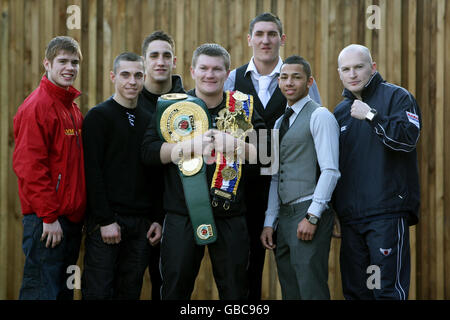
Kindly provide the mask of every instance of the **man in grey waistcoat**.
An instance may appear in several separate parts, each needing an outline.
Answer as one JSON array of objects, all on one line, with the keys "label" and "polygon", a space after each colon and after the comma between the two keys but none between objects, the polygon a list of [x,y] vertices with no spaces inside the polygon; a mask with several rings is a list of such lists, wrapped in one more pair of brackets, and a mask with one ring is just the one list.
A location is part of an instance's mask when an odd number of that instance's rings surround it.
[{"label": "man in grey waistcoat", "polygon": [[[275,255],[283,299],[329,299],[328,276],[328,261],[334,216],[328,205],[340,174],[338,167],[339,155],[339,127],[332,113],[312,100],[308,93],[313,82],[310,65],[305,59],[299,56],[291,56],[284,61],[278,81],[280,89],[287,100],[286,112],[276,122],[274,128],[279,130],[279,172],[272,176],[267,209],[261,240],[265,248],[273,249],[277,246]],[[272,237],[275,228],[277,228],[277,243],[275,244]]]}]

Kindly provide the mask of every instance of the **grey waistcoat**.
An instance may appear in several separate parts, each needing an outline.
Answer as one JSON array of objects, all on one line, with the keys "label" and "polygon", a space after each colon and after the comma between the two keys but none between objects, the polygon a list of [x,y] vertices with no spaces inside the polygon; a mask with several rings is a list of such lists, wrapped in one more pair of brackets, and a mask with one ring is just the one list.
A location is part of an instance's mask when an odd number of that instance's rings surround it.
[{"label": "grey waistcoat", "polygon": [[282,205],[297,199],[314,193],[317,181],[318,171],[318,167],[317,156],[313,139],[310,129],[310,122],[311,114],[320,106],[311,99],[302,109],[297,117],[284,136],[280,146],[280,166],[278,192]]}]

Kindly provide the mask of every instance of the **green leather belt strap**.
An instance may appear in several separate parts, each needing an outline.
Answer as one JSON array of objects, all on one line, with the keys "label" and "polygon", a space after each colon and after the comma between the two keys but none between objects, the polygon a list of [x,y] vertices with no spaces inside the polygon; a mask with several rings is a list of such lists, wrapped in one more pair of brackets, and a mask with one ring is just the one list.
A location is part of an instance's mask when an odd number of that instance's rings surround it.
[{"label": "green leather belt strap", "polygon": [[[160,97],[157,102],[156,114],[158,126],[157,127],[160,137],[165,141],[171,143],[192,139],[195,135],[205,133],[211,126],[211,120],[205,104],[201,99],[183,94],[168,94]],[[195,240],[198,245],[205,245],[213,242],[217,240],[217,232],[215,224],[209,196],[209,188],[206,177],[206,169],[201,156],[195,159],[199,165],[190,173],[180,169],[183,167],[182,162],[178,163],[179,169],[179,173],[183,187],[185,199],[194,233]]]},{"label": "green leather belt strap", "polygon": [[215,242],[217,239],[217,233],[209,197],[209,187],[207,183],[205,164],[197,174],[190,176],[186,176],[179,172],[182,181],[185,198],[193,228],[194,234],[197,244],[204,245]]}]

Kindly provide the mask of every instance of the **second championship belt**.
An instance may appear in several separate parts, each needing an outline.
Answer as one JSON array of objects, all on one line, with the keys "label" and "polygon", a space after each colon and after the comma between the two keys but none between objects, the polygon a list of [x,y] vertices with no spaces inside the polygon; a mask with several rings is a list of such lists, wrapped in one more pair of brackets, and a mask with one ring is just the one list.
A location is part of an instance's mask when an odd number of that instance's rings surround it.
[{"label": "second championship belt", "polygon": [[[222,205],[224,210],[229,210],[231,205],[235,200],[242,172],[243,159],[239,155],[245,150],[237,150],[232,155],[219,152],[215,153],[216,159],[216,167],[210,189],[212,200],[212,206],[215,207]],[[217,129],[221,131],[229,134],[240,140],[245,141],[246,135],[254,128],[251,122],[253,110],[253,96],[237,91],[226,91],[226,107],[220,110],[216,119]]]},{"label": "second championship belt", "polygon": [[[198,98],[184,94],[174,93],[162,95],[158,100],[156,113],[158,126],[158,133],[163,140],[169,143],[175,143],[192,139],[196,136],[205,133],[211,126],[211,120],[206,106],[202,100]],[[195,238],[197,245],[205,245],[217,241],[217,233],[212,210],[209,198],[209,187],[207,183],[206,170],[202,155],[187,155],[178,162],[179,173],[183,187],[185,199],[194,233]]]}]

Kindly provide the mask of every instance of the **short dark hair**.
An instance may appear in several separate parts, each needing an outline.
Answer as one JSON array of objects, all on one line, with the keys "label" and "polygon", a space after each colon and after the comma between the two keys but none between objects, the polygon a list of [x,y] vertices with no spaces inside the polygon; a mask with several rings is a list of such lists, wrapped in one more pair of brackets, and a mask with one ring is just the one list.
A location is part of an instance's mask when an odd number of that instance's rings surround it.
[{"label": "short dark hair", "polygon": [[135,53],[131,52],[124,52],[120,54],[114,59],[113,67],[113,71],[115,75],[117,70],[117,69],[119,66],[120,61],[134,61],[141,62],[144,68],[144,61],[142,57]]},{"label": "short dark hair", "polygon": [[254,25],[258,22],[272,22],[276,24],[279,32],[280,36],[283,35],[283,29],[281,20],[275,15],[271,13],[267,12],[266,12],[257,16],[252,20],[251,21],[249,27],[249,33],[251,37],[253,31]]},{"label": "short dark hair", "polygon": [[308,61],[302,57],[298,55],[293,55],[291,56],[290,56],[284,60],[283,65],[286,64],[299,64],[303,66],[303,70],[306,74],[308,80],[311,76],[311,74],[312,74],[310,65]]},{"label": "short dark hair", "polygon": [[230,56],[227,50],[218,44],[214,43],[205,43],[207,44],[203,44],[196,49],[193,54],[192,63],[192,67],[195,68],[197,61],[198,57],[203,54],[204,55],[216,57],[221,57],[223,58],[225,67],[227,71],[229,70],[231,63]]},{"label": "short dark hair", "polygon": [[169,43],[172,49],[173,54],[175,50],[175,43],[172,37],[168,34],[161,30],[159,30],[154,32],[145,38],[142,45],[142,56],[145,57],[147,49],[149,45],[152,41],[158,40],[165,41]]}]

